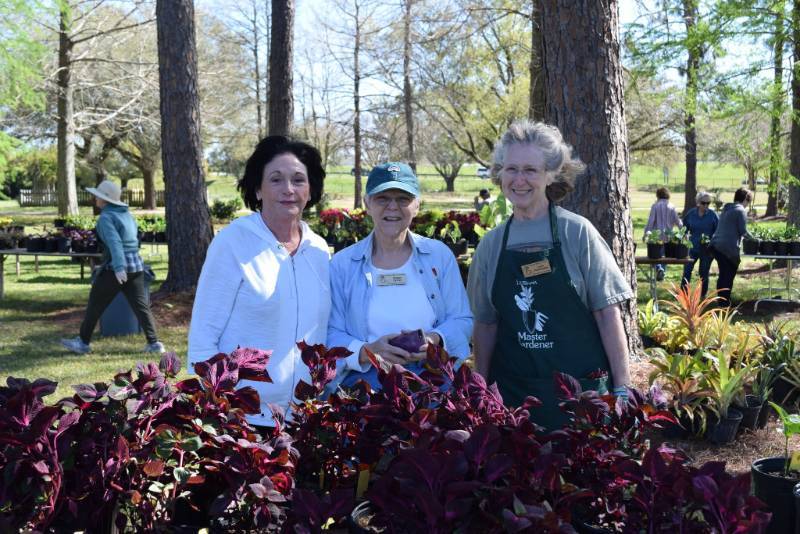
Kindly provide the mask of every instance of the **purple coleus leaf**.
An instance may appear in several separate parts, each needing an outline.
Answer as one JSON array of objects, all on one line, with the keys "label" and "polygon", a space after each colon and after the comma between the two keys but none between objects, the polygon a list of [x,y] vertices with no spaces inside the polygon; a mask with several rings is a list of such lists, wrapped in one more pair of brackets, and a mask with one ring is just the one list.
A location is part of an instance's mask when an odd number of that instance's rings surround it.
[{"label": "purple coleus leaf", "polygon": [[582,392],[582,389],[579,382],[573,377],[565,373],[555,372],[553,374],[557,396],[567,399],[575,399],[579,397]]},{"label": "purple coleus leaf", "polygon": [[469,461],[478,468],[482,466],[485,460],[497,452],[501,443],[501,437],[499,431],[495,425],[488,424],[484,424],[475,428],[470,437],[464,444],[464,454]]},{"label": "purple coleus leaf", "polygon": [[168,352],[163,355],[159,364],[159,368],[167,377],[174,378],[180,372],[181,366],[180,360],[174,352]]},{"label": "purple coleus leaf", "polygon": [[240,380],[249,380],[273,383],[266,369],[272,350],[264,350],[249,348],[238,348],[230,355],[230,359],[235,363],[238,370],[238,375]]}]

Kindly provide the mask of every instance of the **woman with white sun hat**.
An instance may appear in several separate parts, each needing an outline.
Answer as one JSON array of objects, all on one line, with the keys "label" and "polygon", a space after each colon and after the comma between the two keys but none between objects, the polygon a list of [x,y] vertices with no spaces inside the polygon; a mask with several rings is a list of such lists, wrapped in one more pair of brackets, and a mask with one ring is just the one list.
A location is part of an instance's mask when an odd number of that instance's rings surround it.
[{"label": "woman with white sun hat", "polygon": [[164,353],[165,349],[163,344],[158,340],[147,294],[143,263],[138,251],[139,247],[137,232],[137,225],[126,204],[121,201],[121,187],[106,179],[95,188],[85,188],[88,192],[95,196],[95,204],[101,211],[96,224],[97,237],[104,245],[103,260],[99,268],[99,273],[92,286],[85,315],[80,328],[80,335],[74,338],[60,340],[61,344],[71,351],[82,354],[91,351],[90,343],[93,331],[101,315],[120,291],[124,294],[141,325],[147,339],[144,352]]}]

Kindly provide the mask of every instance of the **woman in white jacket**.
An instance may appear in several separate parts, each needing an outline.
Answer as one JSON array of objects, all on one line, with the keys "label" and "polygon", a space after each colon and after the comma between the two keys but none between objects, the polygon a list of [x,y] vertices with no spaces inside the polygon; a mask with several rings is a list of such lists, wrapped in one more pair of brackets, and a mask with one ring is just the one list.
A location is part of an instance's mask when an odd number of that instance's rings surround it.
[{"label": "woman in white jacket", "polygon": [[221,352],[230,353],[238,347],[273,351],[266,369],[273,383],[243,381],[242,385],[252,386],[260,393],[261,413],[248,417],[251,423],[260,426],[274,425],[269,404],[275,404],[287,411],[296,383],[301,379],[310,382],[308,369],[302,361],[296,344],[300,339],[310,344],[325,343],[330,305],[328,245],[300,219],[304,208],[314,205],[321,198],[325,174],[319,152],[310,145],[281,136],[269,136],[259,143],[247,163],[244,175],[237,185],[244,201],[255,213],[235,220],[215,237],[208,250],[196,292],[189,334],[188,358],[190,372],[195,364]]}]

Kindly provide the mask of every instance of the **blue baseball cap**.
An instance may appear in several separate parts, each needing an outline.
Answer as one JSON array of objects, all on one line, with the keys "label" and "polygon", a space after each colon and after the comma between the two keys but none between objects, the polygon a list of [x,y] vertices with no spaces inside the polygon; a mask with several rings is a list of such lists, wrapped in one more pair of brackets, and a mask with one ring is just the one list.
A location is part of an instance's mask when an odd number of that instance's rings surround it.
[{"label": "blue baseball cap", "polygon": [[418,198],[420,194],[419,182],[417,177],[408,164],[400,162],[388,162],[376,166],[370,171],[367,182],[366,189],[367,196],[382,192],[391,189],[400,189]]}]

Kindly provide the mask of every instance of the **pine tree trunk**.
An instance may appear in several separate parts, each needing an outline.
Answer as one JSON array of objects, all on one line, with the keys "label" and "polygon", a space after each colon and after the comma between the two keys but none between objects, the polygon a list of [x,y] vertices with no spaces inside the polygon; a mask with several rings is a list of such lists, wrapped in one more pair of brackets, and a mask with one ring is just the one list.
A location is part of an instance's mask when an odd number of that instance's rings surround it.
[{"label": "pine tree trunk", "polygon": [[795,181],[789,184],[789,197],[787,211],[788,215],[787,222],[796,226],[800,225],[800,186],[796,185],[796,181],[800,179],[800,0],[793,0],[792,23],[793,45],[793,73],[791,82],[792,98],[792,116],[790,139],[790,173]]},{"label": "pine tree trunk", "polygon": [[157,0],[156,8],[159,66],[162,157],[165,184],[167,232],[170,253],[167,278],[162,287],[162,291],[173,292],[190,290],[196,286],[208,246],[213,236],[204,181],[203,156],[200,135],[200,114],[197,81],[197,59],[195,39],[194,10],[193,0]]},{"label": "pine tree trunk", "polygon": [[778,208],[779,174],[782,159],[781,154],[780,129],[781,118],[783,114],[783,103],[785,96],[782,83],[783,55],[783,49],[785,44],[784,23],[783,15],[784,11],[784,1],[779,1],[776,6],[774,32],[773,55],[773,96],[769,139],[770,149],[769,193],[765,216],[772,216],[777,215]]},{"label": "pine tree trunk", "polygon": [[[697,157],[696,120],[695,116],[697,105],[698,79],[697,79],[700,61],[700,51],[697,44],[690,44],[687,49],[688,55],[686,73],[684,124],[685,148],[685,164],[686,162],[684,213],[696,206],[697,182]],[[683,0],[683,9],[684,21],[687,35],[693,36],[697,22],[697,0]]]},{"label": "pine tree trunk", "polygon": [[294,0],[272,0],[272,17],[271,40],[269,60],[269,135],[288,135],[291,129],[293,114],[292,70],[292,57],[294,6]]},{"label": "pine tree trunk", "polygon": [[359,61],[360,47],[360,31],[359,6],[358,2],[354,2],[355,12],[355,31],[353,52],[354,62],[353,76],[354,84],[354,118],[353,122],[354,138],[354,209],[361,208],[362,204],[361,192],[362,188],[361,169],[361,147],[360,102],[360,65]]},{"label": "pine tree trunk", "polygon": [[543,47],[541,29],[541,9],[538,3],[534,1],[531,12],[531,49],[529,69],[530,86],[529,93],[529,104],[528,115],[531,120],[541,121],[545,120],[546,98],[546,94],[543,71]]},{"label": "pine tree trunk", "polygon": [[143,209],[152,210],[156,209],[156,205],[155,176],[155,165],[150,166],[148,165],[142,165],[141,171],[143,176],[144,190],[144,204]]},{"label": "pine tree trunk", "polygon": [[416,172],[416,158],[414,142],[414,122],[412,106],[412,102],[413,92],[411,84],[411,13],[414,0],[404,0],[404,35],[403,76],[404,88],[403,95],[407,145],[407,162],[412,169]]},{"label": "pine tree trunk", "polygon": [[73,105],[73,90],[71,78],[73,43],[69,35],[70,27],[70,7],[65,5],[61,10],[60,17],[59,46],[57,84],[58,88],[57,103],[57,181],[58,213],[61,217],[78,214],[77,191],[75,173],[75,129]]},{"label": "pine tree trunk", "polygon": [[[636,271],[629,194],[629,175],[626,126],[624,119],[622,66],[620,60],[618,4],[616,0],[544,0],[542,4],[543,68],[547,99],[546,119],[548,123],[558,126],[565,138],[574,148],[578,156],[588,165],[586,173],[578,178],[575,191],[564,200],[564,207],[582,215],[592,222],[607,242],[622,271],[632,288],[636,291]],[[620,308],[631,354],[641,346],[637,326],[636,300],[632,299]]]}]

